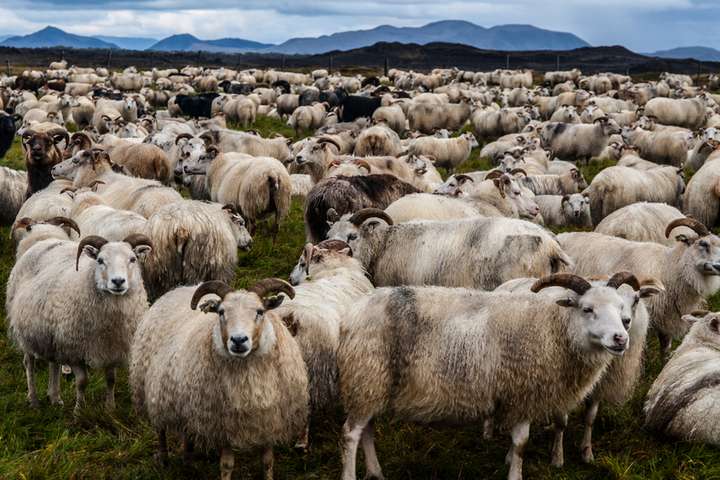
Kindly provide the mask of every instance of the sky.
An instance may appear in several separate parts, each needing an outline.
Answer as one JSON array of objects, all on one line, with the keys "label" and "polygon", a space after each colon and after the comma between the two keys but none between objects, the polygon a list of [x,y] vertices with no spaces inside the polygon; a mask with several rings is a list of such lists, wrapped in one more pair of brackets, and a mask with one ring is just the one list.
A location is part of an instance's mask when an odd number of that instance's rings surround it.
[{"label": "sky", "polygon": [[202,0],[0,0],[0,34],[26,34],[50,25],[81,35],[145,36],[159,39],[176,33],[190,33],[202,39],[229,37],[243,38],[270,43],[279,43],[292,37],[315,36],[347,30],[365,29],[384,24],[399,26],[419,26],[436,20],[455,19],[467,20],[486,27],[511,23],[531,24],[543,28],[574,33],[593,45],[623,45],[637,52],[648,52],[679,46],[702,45],[720,49],[720,0],[457,0],[331,0]]}]

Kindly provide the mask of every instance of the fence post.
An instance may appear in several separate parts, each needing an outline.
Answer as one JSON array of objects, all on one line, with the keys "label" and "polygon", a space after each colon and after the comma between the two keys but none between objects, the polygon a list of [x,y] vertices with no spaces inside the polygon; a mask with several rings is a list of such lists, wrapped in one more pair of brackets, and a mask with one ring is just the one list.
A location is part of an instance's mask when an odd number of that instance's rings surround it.
[{"label": "fence post", "polygon": [[11,76],[11,72],[10,63],[9,59],[6,59],[6,71],[8,76]]},{"label": "fence post", "polygon": [[560,69],[560,57],[561,56],[557,55],[556,60],[556,70],[559,71]]},{"label": "fence post", "polygon": [[506,56],[506,69],[509,70],[510,68],[510,56],[508,53]]},{"label": "fence post", "polygon": [[332,74],[333,64],[333,57],[331,56],[329,56],[328,63],[328,74]]}]

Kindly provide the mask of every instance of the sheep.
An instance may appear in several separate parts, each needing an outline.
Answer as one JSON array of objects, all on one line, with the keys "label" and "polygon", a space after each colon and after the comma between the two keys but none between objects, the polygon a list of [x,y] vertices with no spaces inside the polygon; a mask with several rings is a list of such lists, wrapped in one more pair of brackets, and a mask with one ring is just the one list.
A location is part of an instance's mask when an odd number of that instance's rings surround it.
[{"label": "sheep", "polygon": [[588,186],[581,172],[576,168],[572,168],[563,174],[557,175],[548,174],[542,175],[522,176],[522,184],[529,189],[536,195],[567,195],[581,192],[588,187]]},{"label": "sheep", "polygon": [[342,403],[347,413],[341,436],[343,480],[354,480],[357,445],[362,440],[368,477],[384,478],[374,450],[372,418],[390,409],[403,418],[426,421],[472,421],[491,415],[511,432],[512,446],[506,458],[510,465],[508,480],[522,479],[522,452],[527,442],[531,423],[544,420],[549,413],[570,411],[579,404],[592,389],[612,359],[624,353],[632,342],[621,320],[623,300],[615,285],[593,286],[582,277],[562,274],[541,278],[532,287],[533,293],[554,285],[567,288],[565,297],[557,300],[538,294],[513,294],[433,287],[412,287],[382,288],[356,303],[343,331],[338,354]]},{"label": "sheep", "polygon": [[403,133],[407,127],[407,120],[405,114],[399,105],[391,105],[389,106],[383,106],[375,110],[372,116],[372,121],[376,124],[382,123],[386,125],[394,131],[399,134]]},{"label": "sheep", "polygon": [[472,149],[480,146],[472,133],[465,133],[456,138],[442,139],[431,137],[422,137],[415,140],[411,143],[409,150],[409,154],[422,155],[434,158],[434,164],[439,167],[446,168],[450,174],[459,166],[468,159],[471,153]]},{"label": "sheep", "polygon": [[705,105],[700,98],[685,99],[654,98],[645,103],[644,115],[649,116],[654,116],[661,124],[685,127],[694,130],[704,126],[707,115]]},{"label": "sheep", "polygon": [[304,210],[305,229],[307,241],[317,243],[327,238],[329,228],[328,221],[334,221],[344,214],[358,211],[362,209],[371,207],[383,209],[402,196],[413,193],[419,193],[418,189],[392,175],[349,176],[330,177],[322,180],[315,185],[306,198]]},{"label": "sheep", "polygon": [[71,109],[71,114],[73,121],[80,130],[94,124],[93,121],[95,111],[95,107],[93,103],[90,99],[81,96],[74,99]]},{"label": "sheep", "polygon": [[114,409],[115,369],[126,362],[136,325],[148,306],[138,261],[149,255],[152,250],[152,241],[141,235],[135,235],[118,242],[109,242],[101,237],[91,236],[85,237],[79,242],[51,239],[38,242],[25,252],[17,261],[9,277],[6,303],[11,337],[23,354],[28,386],[28,400],[33,408],[39,405],[35,387],[35,360],[44,360],[50,363],[50,376],[48,393],[52,405],[61,404],[59,369],[60,364],[71,365],[76,381],[75,413],[79,412],[84,403],[88,380],[87,367],[104,369],[107,388],[104,405],[109,409]]},{"label": "sheep", "polygon": [[[619,272],[609,279],[591,281],[592,286],[615,285],[624,302],[621,319],[629,334],[630,344],[623,355],[613,359],[586,401],[586,408],[584,421],[585,427],[581,448],[582,458],[587,463],[594,461],[591,442],[593,425],[600,404],[607,402],[617,406],[625,403],[632,394],[642,372],[645,341],[649,324],[649,317],[644,300],[663,292],[663,287],[653,279],[646,279],[641,283],[630,272]],[[552,465],[558,467],[564,465],[563,442],[564,430],[567,424],[567,412],[559,412],[554,415],[555,429],[555,437],[552,453]],[[494,292],[527,293],[537,280],[536,278],[510,280],[496,288]],[[565,289],[558,287],[551,287],[542,291],[546,295],[558,300],[565,296]]]},{"label": "sheep", "polygon": [[[469,288],[492,289],[507,280],[534,273],[538,276],[556,272],[572,262],[552,235],[537,225],[525,221],[500,217],[468,219],[436,222],[413,222],[394,225],[390,216],[375,208],[366,208],[352,215],[346,215],[329,227],[328,238],[345,241],[352,248],[354,255],[365,267],[377,286],[400,285],[424,285],[461,286]],[[411,257],[406,252],[414,252]]]},{"label": "sheep", "polygon": [[[166,431],[182,433],[187,447],[197,442],[201,447],[220,449],[221,480],[230,480],[234,464],[233,448],[261,448],[263,452],[264,479],[273,479],[273,445],[296,439],[305,425],[308,411],[308,388],[307,373],[300,349],[274,310],[285,297],[275,295],[281,291],[292,299],[295,293],[290,285],[280,279],[265,279],[246,290],[234,290],[222,281],[210,281],[194,286],[180,287],[164,295],[146,313],[140,322],[133,345],[130,375],[133,403],[138,410],[145,413],[159,437],[159,458],[164,462],[167,458]],[[198,305],[208,294],[219,298],[211,298]]]},{"label": "sheep", "polygon": [[57,217],[69,217],[73,204],[72,198],[66,190],[72,187],[71,182],[64,180],[54,180],[48,187],[38,192],[25,201],[17,213],[16,220],[25,217],[31,218],[36,221],[42,221]]},{"label": "sheep", "polygon": [[0,167],[0,225],[7,226],[13,223],[24,202],[28,185],[28,177],[26,172],[14,170],[6,167]]},{"label": "sheep", "polygon": [[651,300],[648,304],[651,321],[657,332],[663,356],[668,357],[672,339],[685,335],[687,328],[679,316],[694,310],[703,301],[720,290],[720,238],[711,233],[699,221],[689,218],[673,220],[666,228],[667,238],[677,226],[688,227],[695,231],[697,237],[687,237],[681,234],[676,236],[677,241],[674,247],[668,247],[651,242],[636,242],[595,233],[565,233],[557,236],[562,248],[575,262],[574,273],[590,275],[606,275],[619,269],[630,271],[643,278],[655,278],[665,286],[666,291]]},{"label": "sheep", "polygon": [[717,313],[698,312],[694,314],[683,316],[684,320],[693,324],[683,341],[655,380],[648,393],[644,407],[646,427],[659,433],[689,441],[720,445],[720,429],[717,422],[718,416],[717,407],[720,394],[718,375],[718,366],[720,362],[720,318]]},{"label": "sheep", "polygon": [[720,145],[720,142],[714,139],[699,139],[695,144],[695,145],[688,153],[687,161],[683,165],[689,167],[694,171],[698,171],[711,155],[717,150]]},{"label": "sheep", "polygon": [[77,224],[79,229],[86,235],[100,236],[110,241],[120,241],[132,234],[144,234],[146,227],[147,219],[137,213],[124,210],[119,210],[105,204],[101,197],[97,193],[90,191],[84,191],[75,194],[73,201],[74,205],[71,211],[71,217]]},{"label": "sheep", "polygon": [[304,130],[314,130],[322,126],[327,113],[328,105],[327,103],[317,103],[311,106],[300,106],[295,109],[290,116],[287,123],[289,126],[295,130],[297,137]]},{"label": "sheep", "polygon": [[288,147],[291,141],[282,137],[267,139],[248,133],[222,129],[211,129],[203,133],[198,137],[205,141],[208,146],[212,145],[217,147],[224,152],[237,152],[259,157],[271,157],[276,159],[281,162],[285,162],[292,159],[289,148]]},{"label": "sheep", "polygon": [[129,173],[133,176],[141,178],[160,181],[161,183],[168,184],[171,180],[173,169],[172,171],[170,160],[163,150],[152,144],[143,143],[139,144],[128,142],[123,142],[109,149],[110,160],[114,163],[125,167]]},{"label": "sheep", "polygon": [[608,144],[610,136],[621,132],[620,128],[614,120],[604,117],[596,120],[591,124],[546,123],[539,132],[543,147],[551,150],[553,155],[567,160],[582,159],[588,160],[599,155]]},{"label": "sheep", "polygon": [[[664,203],[637,202],[620,208],[604,218],[595,228],[594,232],[639,242],[653,242],[670,247],[675,246],[676,240],[665,236],[665,227],[674,220],[684,218],[683,214],[676,208]],[[686,227],[678,227],[676,232],[690,238],[696,236],[692,230]]]},{"label": "sheep", "polygon": [[[350,312],[349,308],[355,300],[372,292],[374,288],[360,263],[352,257],[352,252],[345,242],[329,240],[315,245],[307,244],[290,276],[290,283],[294,285],[295,297],[284,302],[277,310],[277,314],[289,328],[303,353],[309,376],[310,410],[312,414],[328,407],[338,400],[337,365],[335,357],[342,325]],[[307,447],[308,439],[306,435],[297,446]]]},{"label": "sheep", "polygon": [[71,219],[64,217],[56,217],[45,220],[39,221],[26,217],[17,220],[13,225],[11,232],[11,236],[15,239],[17,244],[15,260],[19,259],[28,250],[37,243],[41,241],[50,239],[67,240],[72,240],[72,230],[79,236],[80,234],[79,226]]},{"label": "sheep", "polygon": [[392,203],[383,211],[396,223],[401,223],[420,220],[450,220],[475,217],[481,216],[480,210],[470,202],[464,199],[441,195],[422,193],[405,195]]},{"label": "sheep", "polygon": [[[576,124],[581,123],[581,120],[574,105],[563,105],[552,114],[549,120],[550,122],[559,123],[572,124]],[[583,122],[586,123],[592,123],[590,122]]]},{"label": "sheep", "polygon": [[212,200],[220,203],[233,205],[246,220],[250,234],[254,235],[257,222],[270,215],[274,216],[272,231],[273,238],[276,238],[280,223],[289,213],[291,197],[291,181],[289,173],[279,161],[270,157],[255,157],[243,154],[221,153],[215,146],[208,146],[205,154],[184,165],[184,174],[189,175],[205,175],[206,187],[210,194]]},{"label": "sheep", "polygon": [[582,192],[589,197],[593,224],[597,225],[605,217],[616,210],[630,204],[643,201],[665,203],[674,206],[680,206],[685,186],[681,170],[675,167],[662,167],[644,171],[622,166],[615,166],[604,169],[595,176],[590,185]]},{"label": "sheep", "polygon": [[620,157],[617,163],[617,166],[622,166],[644,171],[651,170],[662,166],[662,165],[642,158],[637,154],[639,150],[637,147],[629,145],[622,145],[620,148]]},{"label": "sheep", "polygon": [[196,283],[211,279],[215,279],[231,282],[234,276],[238,259],[237,248],[247,251],[251,248],[252,239],[245,227],[244,221],[231,206],[223,207],[219,204],[186,200],[159,209],[146,222],[144,231],[154,242],[154,254],[146,263],[143,274],[149,298],[155,299],[176,286]]},{"label": "sheep", "polygon": [[476,138],[483,140],[494,139],[508,134],[520,132],[523,128],[531,119],[524,111],[523,113],[515,112],[504,108],[499,110],[489,109],[481,110],[477,110],[472,114],[471,121]]},{"label": "sheep", "polygon": [[54,166],[62,161],[63,156],[59,145],[62,141],[67,145],[69,141],[69,135],[63,128],[59,127],[46,133],[27,130],[22,134],[22,146],[25,158],[25,163],[27,174],[27,188],[25,196],[26,199],[38,191],[43,189],[51,183],[53,178],[50,172]]},{"label": "sheep", "polygon": [[589,200],[587,196],[578,193],[567,195],[538,195],[533,199],[540,209],[540,213],[546,225],[558,227],[572,226],[587,227],[592,228],[592,222],[590,212]]},{"label": "sheep", "polygon": [[692,177],[688,183],[686,189],[684,196],[683,203],[685,213],[695,218],[707,226],[712,228],[718,223],[720,208],[720,162],[713,160],[705,163]]},{"label": "sheep", "polygon": [[681,132],[669,131],[648,131],[638,127],[634,128],[623,128],[622,132],[622,136],[625,142],[631,145],[638,147],[640,156],[645,159],[658,163],[672,165],[678,167],[682,167],[687,159],[687,153],[689,149],[687,135]]}]

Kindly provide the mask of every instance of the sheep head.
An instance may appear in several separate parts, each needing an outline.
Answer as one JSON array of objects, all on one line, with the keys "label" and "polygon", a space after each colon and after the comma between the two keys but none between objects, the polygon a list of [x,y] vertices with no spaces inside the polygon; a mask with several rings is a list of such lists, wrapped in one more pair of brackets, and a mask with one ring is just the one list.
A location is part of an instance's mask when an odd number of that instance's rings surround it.
[{"label": "sheep head", "polygon": [[682,261],[695,266],[696,271],[700,274],[700,280],[701,284],[695,287],[707,294],[715,293],[720,287],[720,272],[720,238],[708,230],[704,224],[691,217],[675,219],[667,226],[665,234],[668,239],[674,229],[680,226],[688,227],[697,233],[698,237],[689,237],[683,234],[677,235],[676,240],[681,243],[684,249]]},{"label": "sheep head", "polygon": [[132,289],[143,288],[142,278],[138,260],[146,257],[152,249],[152,243],[145,235],[134,234],[129,236],[121,242],[110,242],[101,236],[88,236],[82,239],[78,245],[76,260],[76,270],[79,270],[80,257],[84,254],[95,260],[94,270],[94,279],[96,290],[118,296],[124,295]]},{"label": "sheep head", "polygon": [[269,278],[260,281],[246,290],[234,291],[231,287],[220,281],[211,281],[201,284],[196,290],[192,298],[190,308],[195,310],[203,297],[212,294],[220,298],[207,300],[199,306],[204,313],[217,315],[218,321],[213,329],[213,342],[215,351],[222,357],[231,358],[244,358],[252,353],[261,354],[268,352],[275,341],[274,327],[267,312],[279,306],[285,298],[278,294],[283,293],[290,298],[294,298],[294,290],[291,285],[281,279]]}]

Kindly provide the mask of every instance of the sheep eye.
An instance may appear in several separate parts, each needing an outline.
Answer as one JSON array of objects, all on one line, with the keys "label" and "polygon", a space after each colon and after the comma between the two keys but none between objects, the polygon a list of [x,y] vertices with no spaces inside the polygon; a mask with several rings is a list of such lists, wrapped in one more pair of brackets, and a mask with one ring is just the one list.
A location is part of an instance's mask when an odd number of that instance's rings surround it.
[{"label": "sheep eye", "polygon": [[591,307],[583,307],[583,312],[586,313],[593,313],[593,308]]},{"label": "sheep eye", "polygon": [[104,264],[104,260],[102,258],[98,258],[97,261],[98,264],[102,265]]},{"label": "sheep eye", "polygon": [[703,240],[699,242],[699,246],[703,248],[707,249],[709,248],[709,244],[705,241]]},{"label": "sheep eye", "polygon": [[348,241],[352,241],[357,239],[357,234],[353,233],[352,233],[348,235]]},{"label": "sheep eye", "polygon": [[137,259],[136,257],[131,257],[129,261],[131,262],[129,263],[134,263],[138,260]]},{"label": "sheep eye", "polygon": [[622,324],[623,322],[624,327],[628,328],[631,322],[631,318],[627,317],[623,317],[622,320]]}]

